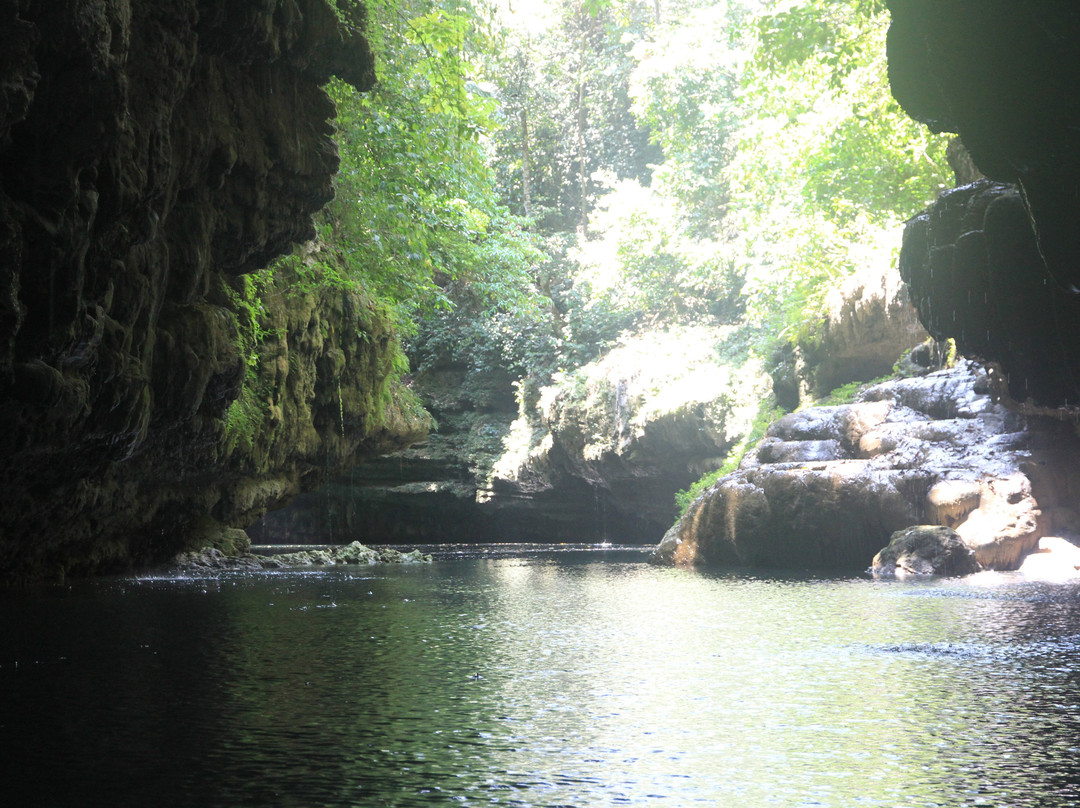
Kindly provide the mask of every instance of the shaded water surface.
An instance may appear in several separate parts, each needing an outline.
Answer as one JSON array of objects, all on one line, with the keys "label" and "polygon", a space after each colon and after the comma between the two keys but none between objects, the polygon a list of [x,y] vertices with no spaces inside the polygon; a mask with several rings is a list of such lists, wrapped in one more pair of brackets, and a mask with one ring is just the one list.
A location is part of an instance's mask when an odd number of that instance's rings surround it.
[{"label": "shaded water surface", "polygon": [[0,764],[5,805],[216,806],[1053,806],[1080,805],[1080,589],[1077,584],[1034,583],[1004,575],[915,583],[757,575],[719,575],[650,567],[630,552],[547,553],[534,550],[479,558],[446,553],[434,565],[99,581],[56,592],[0,598]]}]

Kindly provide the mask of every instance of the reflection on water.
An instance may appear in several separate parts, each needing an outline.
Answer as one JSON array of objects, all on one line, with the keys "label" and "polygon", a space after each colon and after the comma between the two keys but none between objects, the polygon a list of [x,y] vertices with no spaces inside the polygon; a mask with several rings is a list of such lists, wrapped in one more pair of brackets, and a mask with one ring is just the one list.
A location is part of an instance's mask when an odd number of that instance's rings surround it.
[{"label": "reflection on water", "polygon": [[1080,806],[1080,681],[1074,664],[1080,645],[1079,585],[1030,583],[1008,576],[916,583],[698,573],[649,567],[638,552],[517,553],[488,557],[446,555],[434,565],[96,582],[56,593],[0,599],[0,739],[5,791],[16,805],[339,806],[607,806],[611,805],[852,806]]}]

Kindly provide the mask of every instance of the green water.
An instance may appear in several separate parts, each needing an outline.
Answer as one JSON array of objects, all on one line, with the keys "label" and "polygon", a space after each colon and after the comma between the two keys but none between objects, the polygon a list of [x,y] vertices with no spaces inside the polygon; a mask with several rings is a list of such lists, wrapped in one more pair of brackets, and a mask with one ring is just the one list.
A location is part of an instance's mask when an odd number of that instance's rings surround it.
[{"label": "green water", "polygon": [[0,761],[6,805],[215,806],[1080,806],[1080,586],[1036,583],[1005,575],[914,583],[781,576],[721,575],[649,567],[636,552],[551,553],[534,550],[522,555],[449,559],[427,566],[112,580],[0,600]]}]

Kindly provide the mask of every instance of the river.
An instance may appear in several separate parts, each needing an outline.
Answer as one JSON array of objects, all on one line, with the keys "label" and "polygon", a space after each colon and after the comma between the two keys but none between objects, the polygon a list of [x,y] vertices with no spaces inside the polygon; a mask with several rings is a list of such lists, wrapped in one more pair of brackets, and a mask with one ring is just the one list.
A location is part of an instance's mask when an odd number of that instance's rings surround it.
[{"label": "river", "polygon": [[89,581],[61,589],[0,597],[0,755],[7,806],[694,806],[1080,806],[1080,583],[1031,582],[1008,573],[913,582],[767,573],[709,573],[649,566],[638,549],[516,547],[491,554],[445,550],[434,564],[259,573],[169,574]]}]

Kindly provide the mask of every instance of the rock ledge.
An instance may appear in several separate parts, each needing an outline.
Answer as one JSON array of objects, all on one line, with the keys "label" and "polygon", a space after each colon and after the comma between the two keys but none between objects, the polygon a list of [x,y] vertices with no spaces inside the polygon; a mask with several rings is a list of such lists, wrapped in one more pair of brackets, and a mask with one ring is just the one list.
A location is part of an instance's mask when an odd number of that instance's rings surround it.
[{"label": "rock ledge", "polygon": [[215,548],[207,547],[198,551],[179,554],[174,560],[175,564],[186,569],[227,569],[250,570],[347,565],[373,565],[379,563],[430,563],[433,557],[416,550],[406,552],[390,549],[377,550],[363,545],[357,540],[349,544],[323,549],[301,551],[270,556],[248,553],[237,555],[228,555]]}]

